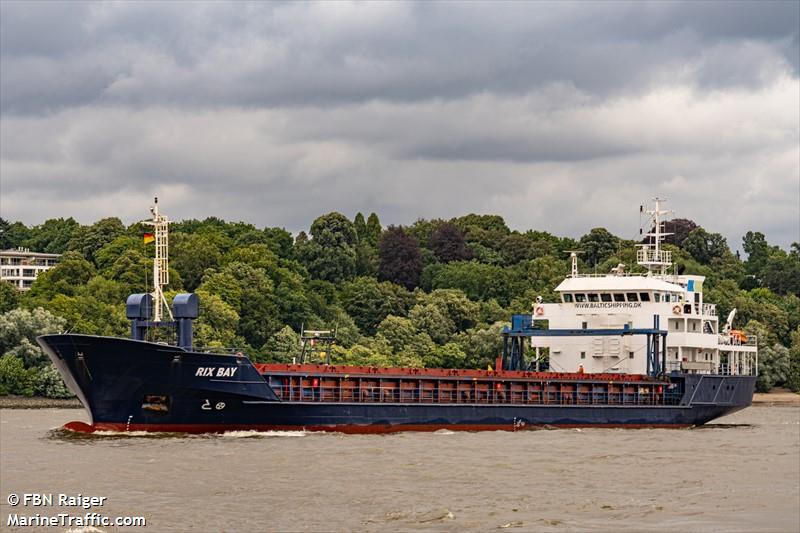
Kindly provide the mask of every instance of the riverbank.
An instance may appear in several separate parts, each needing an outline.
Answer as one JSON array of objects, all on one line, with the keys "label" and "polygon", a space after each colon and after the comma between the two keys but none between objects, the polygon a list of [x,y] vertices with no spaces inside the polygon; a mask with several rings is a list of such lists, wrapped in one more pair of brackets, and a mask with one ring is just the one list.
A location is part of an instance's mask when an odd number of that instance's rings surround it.
[{"label": "riverbank", "polygon": [[787,405],[800,406],[800,394],[791,391],[787,389],[777,388],[768,393],[755,393],[753,399],[753,404],[764,405]]},{"label": "riverbank", "polygon": [[21,396],[9,395],[7,396],[0,396],[0,408],[11,409],[27,409],[50,408],[82,408],[80,401],[76,398],[57,399],[41,397],[27,397]]}]

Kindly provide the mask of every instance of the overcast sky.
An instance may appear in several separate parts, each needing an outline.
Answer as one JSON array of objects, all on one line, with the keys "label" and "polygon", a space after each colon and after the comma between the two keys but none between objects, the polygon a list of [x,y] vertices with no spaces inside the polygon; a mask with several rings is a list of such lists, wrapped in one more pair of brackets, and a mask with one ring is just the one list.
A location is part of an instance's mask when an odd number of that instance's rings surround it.
[{"label": "overcast sky", "polygon": [[628,239],[638,234],[638,206],[659,194],[676,213],[721,234],[737,249],[746,230],[763,231],[770,242],[786,247],[800,236],[800,2],[440,3],[269,3],[175,2],[67,3],[2,1],[0,15],[0,217],[36,225],[48,218],[72,216],[84,224],[112,215],[129,223],[146,216],[154,194],[171,219],[217,217],[301,231],[323,212],[377,212],[384,224],[411,224],[418,218],[452,217],[472,212],[501,214],[513,229],[537,229],[575,238],[600,225]]}]

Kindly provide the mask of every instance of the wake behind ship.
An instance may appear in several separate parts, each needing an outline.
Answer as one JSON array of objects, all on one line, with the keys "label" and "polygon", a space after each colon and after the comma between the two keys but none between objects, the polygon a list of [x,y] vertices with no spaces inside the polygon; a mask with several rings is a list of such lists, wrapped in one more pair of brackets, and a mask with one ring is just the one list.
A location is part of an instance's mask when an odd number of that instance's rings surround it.
[{"label": "wake behind ship", "polygon": [[[661,210],[656,202],[652,243],[641,248],[638,263],[648,268],[647,274],[626,275],[621,267],[607,276],[580,276],[573,253],[573,272],[557,289],[562,302],[551,304],[537,302],[530,314],[516,315],[502,333],[504,349],[493,370],[358,367],[326,364],[257,364],[240,352],[198,349],[192,347],[192,323],[199,313],[199,300],[196,294],[178,294],[169,308],[164,297],[168,219],[152,208],[155,243],[154,293],[129,296],[126,309],[132,330],[131,339],[72,334],[44,335],[37,340],[89,413],[90,423],[73,422],[66,426],[78,430],[217,432],[232,430],[286,430],[360,432],[431,431],[443,428],[458,430],[513,430],[541,427],[679,427],[699,425],[751,405],[757,370],[756,341],[731,328],[733,313],[719,332],[715,308],[702,300],[702,277],[669,275],[670,253],[661,249]],[[171,327],[178,331],[176,346],[144,340],[148,328]],[[311,344],[332,342],[331,332],[310,332],[303,338]],[[525,355],[532,346],[538,354],[528,362]],[[550,351],[545,363],[543,349]]]}]

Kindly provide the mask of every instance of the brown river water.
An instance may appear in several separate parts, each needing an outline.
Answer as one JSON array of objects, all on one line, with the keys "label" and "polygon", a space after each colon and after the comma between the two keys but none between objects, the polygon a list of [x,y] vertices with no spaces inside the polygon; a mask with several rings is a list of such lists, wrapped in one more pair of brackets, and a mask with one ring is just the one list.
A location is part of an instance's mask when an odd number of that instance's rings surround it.
[{"label": "brown river water", "polygon": [[[56,429],[67,421],[86,418],[80,409],[0,410],[0,531],[151,531],[155,532],[224,531],[234,532],[295,531],[690,531],[800,532],[800,406],[754,406],[702,428],[676,430],[656,429],[600,429],[462,433],[449,432],[361,435],[237,432],[214,436],[124,435],[78,435]],[[57,506],[58,494],[107,497],[94,511],[110,516],[144,516],[147,524],[145,528],[85,527],[9,527],[8,515],[86,514],[86,509]],[[53,506],[8,505],[10,494],[54,494]]]}]

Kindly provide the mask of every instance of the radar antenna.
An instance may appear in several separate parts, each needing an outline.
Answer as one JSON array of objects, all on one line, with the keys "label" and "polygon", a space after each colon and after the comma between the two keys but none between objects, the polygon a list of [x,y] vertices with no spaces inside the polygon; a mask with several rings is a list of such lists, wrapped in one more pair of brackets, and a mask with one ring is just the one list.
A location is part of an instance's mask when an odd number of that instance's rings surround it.
[{"label": "radar antenna", "polygon": [[169,284],[168,253],[168,227],[169,221],[167,216],[159,214],[158,207],[158,198],[154,198],[154,204],[150,209],[153,219],[142,221],[143,224],[153,226],[153,234],[155,246],[155,256],[153,264],[153,277],[154,289],[153,293],[154,308],[153,318],[154,322],[161,322],[163,309],[166,309],[170,319],[173,320],[172,313],[164,295],[163,287]]}]

